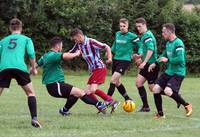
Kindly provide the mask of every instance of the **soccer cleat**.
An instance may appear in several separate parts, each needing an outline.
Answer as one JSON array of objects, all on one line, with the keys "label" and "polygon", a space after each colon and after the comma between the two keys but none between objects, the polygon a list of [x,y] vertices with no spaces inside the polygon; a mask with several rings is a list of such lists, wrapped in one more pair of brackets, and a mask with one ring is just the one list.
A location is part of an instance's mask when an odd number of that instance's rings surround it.
[{"label": "soccer cleat", "polygon": [[155,114],[154,119],[164,119],[165,117],[165,115],[161,115],[158,113],[156,113],[156,116]]},{"label": "soccer cleat", "polygon": [[59,113],[63,116],[68,116],[72,114],[68,111],[65,112],[65,110],[64,112],[62,107],[59,111]]},{"label": "soccer cleat", "polygon": [[32,119],[31,124],[32,126],[38,128],[42,128],[41,124],[40,123],[37,119]]},{"label": "soccer cleat", "polygon": [[192,115],[192,104],[188,104],[190,105],[185,106],[186,114],[187,118],[188,117]]},{"label": "soccer cleat", "polygon": [[97,108],[99,111],[97,114],[101,112],[104,114],[106,114],[106,108],[107,108],[106,104],[102,103],[101,104],[97,106]]},{"label": "soccer cleat", "polygon": [[150,112],[150,108],[148,107],[142,107],[137,111],[140,112]]},{"label": "soccer cleat", "polygon": [[111,113],[110,111],[111,115],[114,111],[115,113],[115,110],[120,103],[117,101],[112,101],[111,106]]}]

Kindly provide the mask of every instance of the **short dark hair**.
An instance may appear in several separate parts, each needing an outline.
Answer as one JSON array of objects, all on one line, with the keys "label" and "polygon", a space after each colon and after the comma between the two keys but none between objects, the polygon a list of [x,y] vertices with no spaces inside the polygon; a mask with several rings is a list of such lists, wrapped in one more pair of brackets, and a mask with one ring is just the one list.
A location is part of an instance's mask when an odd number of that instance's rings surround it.
[{"label": "short dark hair", "polygon": [[50,41],[50,46],[53,47],[57,44],[61,43],[62,42],[62,38],[57,36],[53,37]]},{"label": "short dark hair", "polygon": [[172,23],[166,23],[161,26],[164,27],[168,30],[173,33],[175,33],[175,25]]},{"label": "short dark hair", "polygon": [[10,30],[13,31],[20,30],[22,27],[22,22],[17,18],[13,18],[12,20],[11,18],[10,25]]},{"label": "short dark hair", "polygon": [[82,29],[81,31],[79,28],[76,28],[72,30],[70,34],[70,37],[73,37],[79,34],[83,35]]},{"label": "short dark hair", "polygon": [[146,20],[142,17],[138,18],[137,18],[135,22],[138,23],[147,24]]},{"label": "short dark hair", "polygon": [[128,19],[124,18],[121,18],[119,21],[119,23],[125,23],[123,24],[128,23]]}]

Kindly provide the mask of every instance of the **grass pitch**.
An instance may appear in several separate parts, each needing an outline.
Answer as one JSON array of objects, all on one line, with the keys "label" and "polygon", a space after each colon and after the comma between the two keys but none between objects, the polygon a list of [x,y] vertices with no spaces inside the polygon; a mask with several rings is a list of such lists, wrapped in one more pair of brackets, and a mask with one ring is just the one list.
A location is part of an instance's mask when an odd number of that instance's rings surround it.
[{"label": "grass pitch", "polygon": [[[30,123],[30,117],[27,104],[27,99],[24,93],[13,79],[10,89],[5,90],[0,98],[0,137],[195,137],[199,136],[200,130],[200,113],[199,104],[200,96],[199,92],[200,86],[200,78],[186,78],[182,84],[181,93],[185,99],[193,104],[193,115],[189,118],[185,117],[185,111],[183,107],[179,109],[176,108],[176,103],[171,99],[167,97],[163,97],[163,105],[166,117],[165,119],[159,120],[154,120],[153,116],[156,110],[155,107],[152,94],[148,91],[148,98],[151,109],[151,112],[147,113],[141,113],[137,112],[127,113],[123,111],[121,105],[119,106],[114,114],[101,115],[97,115],[97,110],[92,106],[84,104],[81,100],[71,109],[72,115],[65,117],[59,115],[58,111],[65,103],[65,99],[57,99],[49,96],[44,85],[41,84],[41,76],[32,77],[33,84],[37,94],[38,114],[39,121],[42,121],[43,127],[42,129],[33,128]],[[125,76],[122,80],[129,94],[133,99],[136,105],[136,109],[138,109],[141,103],[138,93],[135,86],[135,77]],[[66,76],[66,82],[67,82],[81,88],[85,88],[86,83],[88,76],[84,75],[82,76]],[[100,87],[107,92],[110,77],[107,77],[106,83]],[[123,99],[116,90],[113,97],[123,103]]]}]

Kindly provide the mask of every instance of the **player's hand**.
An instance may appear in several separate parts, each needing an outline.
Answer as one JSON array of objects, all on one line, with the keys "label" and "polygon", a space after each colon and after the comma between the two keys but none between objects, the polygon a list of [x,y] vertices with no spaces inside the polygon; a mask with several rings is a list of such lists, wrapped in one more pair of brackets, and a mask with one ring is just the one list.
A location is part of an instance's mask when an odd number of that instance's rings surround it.
[{"label": "player's hand", "polygon": [[106,64],[108,64],[112,63],[112,59],[107,59],[106,62]]},{"label": "player's hand", "polygon": [[32,67],[29,69],[30,74],[35,75],[39,74],[38,73],[37,69]]},{"label": "player's hand", "polygon": [[163,63],[168,62],[168,58],[164,57],[161,57],[159,60],[159,62],[165,62]]},{"label": "player's hand", "polygon": [[136,60],[142,57],[142,55],[140,54],[133,54],[132,57],[132,59]]},{"label": "player's hand", "polygon": [[80,56],[81,55],[81,51],[79,50],[78,50],[74,53],[76,53],[76,56]]},{"label": "player's hand", "polygon": [[143,69],[146,64],[146,62],[142,62],[139,66],[139,69]]},{"label": "player's hand", "polygon": [[150,65],[148,69],[148,72],[152,72],[153,70],[156,66],[156,64],[154,63]]},{"label": "player's hand", "polygon": [[135,60],[135,62],[137,66],[138,68],[142,62],[142,60],[143,59],[139,58]]}]

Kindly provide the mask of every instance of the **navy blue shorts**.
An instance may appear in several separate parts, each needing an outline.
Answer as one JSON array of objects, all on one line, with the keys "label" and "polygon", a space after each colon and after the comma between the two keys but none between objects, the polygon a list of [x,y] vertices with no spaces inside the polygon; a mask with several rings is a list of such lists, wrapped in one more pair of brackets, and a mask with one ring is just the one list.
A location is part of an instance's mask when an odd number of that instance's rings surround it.
[{"label": "navy blue shorts", "polygon": [[156,84],[158,84],[163,90],[167,87],[171,88],[173,92],[174,92],[178,93],[181,86],[182,82],[184,78],[184,76],[180,76],[175,74],[176,75],[171,76],[165,73],[163,73],[158,79],[156,82]]}]

